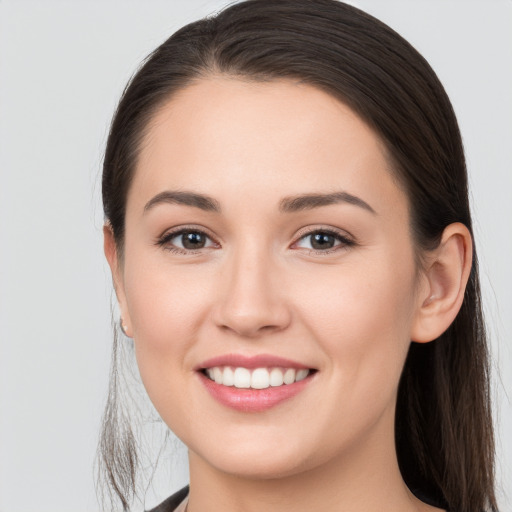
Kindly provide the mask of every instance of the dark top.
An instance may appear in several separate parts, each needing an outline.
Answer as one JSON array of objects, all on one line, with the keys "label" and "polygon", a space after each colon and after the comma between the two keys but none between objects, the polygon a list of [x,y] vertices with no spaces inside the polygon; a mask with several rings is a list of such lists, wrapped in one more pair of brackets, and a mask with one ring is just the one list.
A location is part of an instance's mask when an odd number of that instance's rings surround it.
[{"label": "dark top", "polygon": [[173,512],[185,498],[188,494],[189,490],[189,486],[186,486],[172,495],[163,502],[156,507],[147,512]]},{"label": "dark top", "polygon": [[[188,494],[189,490],[189,486],[186,486],[168,498],[166,500],[156,507],[146,512],[173,512],[185,498]],[[443,506],[430,499],[424,495],[420,492],[415,490],[414,493],[417,497],[428,504],[442,508]]]}]

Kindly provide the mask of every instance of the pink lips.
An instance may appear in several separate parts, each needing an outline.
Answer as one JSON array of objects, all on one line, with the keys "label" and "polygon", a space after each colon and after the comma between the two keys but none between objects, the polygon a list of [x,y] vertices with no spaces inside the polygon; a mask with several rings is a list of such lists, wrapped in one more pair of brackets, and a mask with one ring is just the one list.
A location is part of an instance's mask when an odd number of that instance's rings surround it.
[{"label": "pink lips", "polygon": [[309,367],[291,360],[266,354],[261,354],[254,356],[244,356],[236,354],[228,354],[221,356],[212,358],[204,362],[195,368],[197,370],[219,366],[223,366],[244,367],[249,369],[253,369],[263,367],[280,367],[302,369],[309,368]]},{"label": "pink lips", "polygon": [[225,406],[241,412],[260,412],[271,408],[295,396],[311,383],[314,374],[307,377],[303,380],[290,384],[262,389],[240,389],[233,386],[226,386],[218,384],[207,377],[201,370],[207,368],[227,366],[242,367],[249,369],[278,367],[285,368],[305,369],[309,367],[291,360],[265,354],[250,357],[233,354],[229,354],[204,361],[197,369],[200,380],[212,397]]}]

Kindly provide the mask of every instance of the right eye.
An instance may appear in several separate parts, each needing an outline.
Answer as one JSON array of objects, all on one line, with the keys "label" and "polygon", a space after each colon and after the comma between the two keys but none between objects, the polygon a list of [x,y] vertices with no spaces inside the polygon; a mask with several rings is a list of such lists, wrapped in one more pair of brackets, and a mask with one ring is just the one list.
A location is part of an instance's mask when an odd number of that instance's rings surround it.
[{"label": "right eye", "polygon": [[165,233],[156,243],[165,249],[178,254],[194,254],[202,249],[211,247],[215,245],[208,235],[203,231],[196,229],[184,228]]}]

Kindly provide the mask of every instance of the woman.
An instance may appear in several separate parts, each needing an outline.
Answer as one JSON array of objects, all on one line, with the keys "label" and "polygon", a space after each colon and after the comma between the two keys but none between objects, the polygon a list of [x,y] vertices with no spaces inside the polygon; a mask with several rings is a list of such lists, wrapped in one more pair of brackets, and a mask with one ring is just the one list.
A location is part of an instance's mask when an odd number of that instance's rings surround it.
[{"label": "woman", "polygon": [[[411,46],[387,26],[355,8],[333,0],[249,0],[229,7],[216,16],[185,26],[154,51],[126,88],[112,123],[104,161],[103,186],[105,253],[112,271],[124,334],[134,340],[137,363],[147,393],[163,420],[189,448],[190,486],[154,510],[195,512],[225,510],[481,511],[497,509],[493,489],[493,437],[489,403],[486,347],[462,145],[452,106],[432,69]],[[133,443],[121,446],[116,436],[115,371],[102,441],[105,468],[112,487],[127,511],[135,479]]]}]

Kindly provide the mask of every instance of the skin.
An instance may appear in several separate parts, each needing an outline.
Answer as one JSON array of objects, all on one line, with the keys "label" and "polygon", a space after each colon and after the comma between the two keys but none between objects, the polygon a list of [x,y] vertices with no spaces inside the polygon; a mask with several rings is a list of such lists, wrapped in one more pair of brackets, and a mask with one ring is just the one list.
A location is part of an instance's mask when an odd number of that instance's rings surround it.
[{"label": "skin", "polygon": [[[409,225],[409,200],[393,176],[384,146],[370,128],[344,104],[311,86],[286,81],[257,83],[212,75],[179,92],[155,114],[141,151],[127,201],[124,257],[119,259],[111,229],[105,225],[105,253],[111,266],[125,329],[134,340],[140,373],[149,396],[165,422],[189,447],[191,488],[188,511],[400,511],[436,510],[416,499],[406,487],[399,472],[394,445],[394,414],[399,378],[411,340],[424,343],[436,338],[451,324],[460,307],[471,264],[471,238],[465,227],[455,223],[446,228],[439,248],[423,257],[425,266],[418,270]],[[209,358],[229,353],[252,355],[265,353],[292,359],[318,371],[299,395],[264,412],[243,413],[218,404],[205,390],[195,368]],[[282,197],[342,190],[365,201],[374,211],[345,202],[292,213],[281,213],[277,207]],[[163,191],[178,189],[207,194],[219,202],[222,213],[207,212],[182,204],[160,203],[145,211],[145,204]],[[180,235],[163,245],[156,243],[162,235],[180,226],[207,232],[205,248],[185,253],[171,253],[172,244],[181,248]],[[335,242],[331,252],[313,251],[308,232],[334,229],[353,243]]]}]

